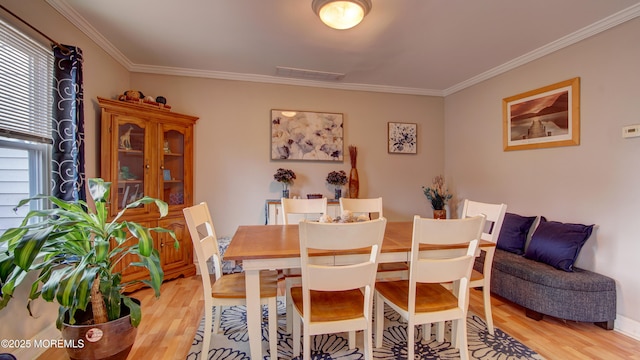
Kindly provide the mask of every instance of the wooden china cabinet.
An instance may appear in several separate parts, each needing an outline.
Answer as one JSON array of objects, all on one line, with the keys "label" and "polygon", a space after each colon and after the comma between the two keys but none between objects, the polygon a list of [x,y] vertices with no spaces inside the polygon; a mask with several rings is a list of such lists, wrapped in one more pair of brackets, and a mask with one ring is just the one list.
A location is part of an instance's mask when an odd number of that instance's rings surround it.
[{"label": "wooden china cabinet", "polygon": [[[193,204],[193,130],[197,117],[177,113],[152,105],[107,99],[98,97],[101,110],[101,178],[112,183],[109,211],[109,216],[113,218],[124,206],[146,195],[164,200],[169,205],[169,215],[160,219],[156,206],[151,204],[127,211],[126,218],[149,227],[163,227],[174,231],[179,243],[179,248],[175,250],[173,239],[166,234],[152,232],[166,280],[182,276],[191,276],[195,274],[192,244],[183,214],[182,209]],[[143,268],[125,266],[130,262],[139,260],[135,256],[130,256],[122,261],[120,267],[123,271],[123,282],[148,278],[148,272]],[[128,292],[144,286],[143,282],[138,285],[127,288]]]}]

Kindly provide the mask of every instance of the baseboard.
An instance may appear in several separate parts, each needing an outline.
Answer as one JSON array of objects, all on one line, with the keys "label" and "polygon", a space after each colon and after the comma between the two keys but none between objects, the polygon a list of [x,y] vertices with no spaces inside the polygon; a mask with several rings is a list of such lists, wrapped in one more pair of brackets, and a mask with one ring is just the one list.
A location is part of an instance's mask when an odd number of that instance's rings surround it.
[{"label": "baseboard", "polygon": [[632,338],[640,341],[640,322],[630,319],[619,314],[617,314],[615,319],[614,330]]},{"label": "baseboard", "polygon": [[47,327],[30,339],[29,340],[29,347],[17,349],[11,352],[17,359],[36,359],[50,348],[46,347],[57,340],[61,339],[61,332],[56,328],[55,323],[53,323]]}]

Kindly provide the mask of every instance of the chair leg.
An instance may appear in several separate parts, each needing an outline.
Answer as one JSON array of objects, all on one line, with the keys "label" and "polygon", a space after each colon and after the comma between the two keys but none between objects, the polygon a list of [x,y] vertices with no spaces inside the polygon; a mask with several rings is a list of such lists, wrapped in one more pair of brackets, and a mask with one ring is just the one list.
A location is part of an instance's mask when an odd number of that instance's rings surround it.
[{"label": "chair leg", "polygon": [[349,349],[351,350],[355,349],[356,345],[356,332],[354,331],[349,331],[348,335]]},{"label": "chair leg", "polygon": [[202,354],[201,359],[208,359],[208,354],[212,332],[211,330],[212,328],[213,306],[205,300],[205,312],[204,310],[205,319],[202,348]]},{"label": "chair leg", "polygon": [[443,321],[440,322],[436,323],[436,341],[439,342],[444,342],[445,324],[447,323]]},{"label": "chair leg", "polygon": [[269,332],[270,358],[273,359],[278,359],[278,352],[277,348],[278,342],[278,327],[277,308],[277,304],[276,299],[277,298],[273,297],[268,299],[268,322]]},{"label": "chair leg", "polygon": [[414,339],[415,333],[415,325],[412,321],[408,321],[407,328],[407,359],[414,359],[415,345]]},{"label": "chair leg", "polygon": [[304,326],[303,341],[303,360],[310,360],[311,349],[311,339],[310,330],[308,326]]},{"label": "chair leg", "polygon": [[293,345],[293,356],[296,357],[300,355],[300,347],[301,325],[301,321],[298,316],[296,312],[292,314],[295,319],[292,319],[293,335],[292,339]]},{"label": "chair leg", "polygon": [[457,325],[456,337],[458,340],[460,355],[461,360],[469,360],[470,358],[468,349],[467,330],[466,321],[466,317],[454,321]]},{"label": "chair leg", "polygon": [[364,341],[364,352],[365,360],[372,360],[373,358],[373,353],[372,349],[373,341],[371,331],[371,326],[363,331]]},{"label": "chair leg", "polygon": [[291,285],[289,280],[285,277],[285,296],[286,318],[286,329],[287,333],[291,333],[292,329],[293,308],[291,296],[290,292],[291,290]]},{"label": "chair leg", "polygon": [[423,340],[428,341],[430,340],[431,334],[431,328],[432,324],[430,323],[426,323],[422,324],[422,336]]},{"label": "chair leg", "polygon": [[375,348],[379,348],[382,346],[384,318],[384,301],[380,295],[376,294],[375,302],[375,306],[376,312],[374,321],[375,323]]},{"label": "chair leg", "polygon": [[458,330],[460,323],[459,321],[452,321],[451,340],[451,346],[454,348],[459,348],[460,344],[458,337],[459,337]]},{"label": "chair leg", "polygon": [[220,327],[221,317],[221,313],[223,309],[223,305],[217,305],[215,309],[213,325],[214,325],[213,330],[213,334],[218,334]]},{"label": "chair leg", "polygon": [[491,300],[490,293],[490,288],[487,284],[483,284],[483,304],[485,312],[485,321],[487,326],[488,332],[492,335],[494,335],[494,328],[492,316]]}]

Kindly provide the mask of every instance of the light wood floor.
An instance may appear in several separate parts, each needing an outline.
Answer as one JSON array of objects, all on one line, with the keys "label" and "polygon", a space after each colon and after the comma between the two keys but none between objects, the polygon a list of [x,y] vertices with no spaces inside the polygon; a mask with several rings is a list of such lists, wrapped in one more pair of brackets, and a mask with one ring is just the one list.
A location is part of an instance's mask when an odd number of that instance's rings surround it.
[{"label": "light wood floor", "polygon": [[[607,331],[589,323],[579,323],[561,320],[545,316],[542,321],[536,321],[525,317],[523,308],[498,298],[492,298],[495,325],[548,359],[633,359],[640,360],[640,342],[614,331]],[[201,281],[198,275],[190,278],[173,280],[162,284],[162,296],[157,300],[150,289],[143,289],[135,292],[134,296],[141,300],[143,317],[134,347],[127,359],[185,359],[203,312],[203,301]],[[478,314],[483,314],[481,291],[472,290],[470,310]],[[68,359],[64,350],[51,348],[38,359],[49,360]]]}]

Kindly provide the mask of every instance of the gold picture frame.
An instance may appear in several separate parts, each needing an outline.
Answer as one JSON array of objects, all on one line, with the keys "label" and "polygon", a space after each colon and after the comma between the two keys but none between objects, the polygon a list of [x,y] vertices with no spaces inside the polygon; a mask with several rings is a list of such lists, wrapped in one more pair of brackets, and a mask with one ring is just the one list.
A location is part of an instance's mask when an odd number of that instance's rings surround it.
[{"label": "gold picture frame", "polygon": [[503,99],[503,147],[505,151],[544,148],[580,145],[580,77],[571,79]]}]

